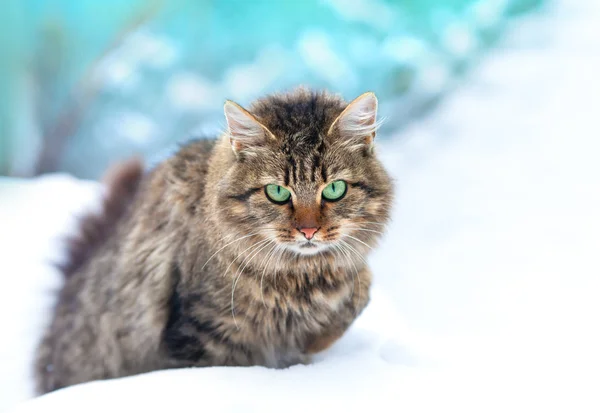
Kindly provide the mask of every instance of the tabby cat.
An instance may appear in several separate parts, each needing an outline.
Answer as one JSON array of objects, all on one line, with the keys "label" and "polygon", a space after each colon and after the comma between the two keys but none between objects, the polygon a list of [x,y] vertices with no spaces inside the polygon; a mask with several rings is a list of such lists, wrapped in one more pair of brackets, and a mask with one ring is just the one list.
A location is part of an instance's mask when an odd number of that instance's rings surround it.
[{"label": "tabby cat", "polygon": [[44,393],[78,383],[185,366],[263,366],[278,368],[309,362],[310,355],[326,348],[339,338],[368,303],[371,276],[364,258],[385,228],[392,198],[392,183],[373,150],[376,128],[377,100],[375,94],[367,92],[348,104],[335,95],[300,89],[284,94],[269,96],[255,102],[248,111],[228,100],[224,107],[228,130],[217,139],[193,141],[146,174],[138,161],[125,162],[108,173],[103,212],[82,219],[78,237],[70,241],[70,259],[62,268],[65,279],[54,313],[37,353],[36,372],[38,393]]}]

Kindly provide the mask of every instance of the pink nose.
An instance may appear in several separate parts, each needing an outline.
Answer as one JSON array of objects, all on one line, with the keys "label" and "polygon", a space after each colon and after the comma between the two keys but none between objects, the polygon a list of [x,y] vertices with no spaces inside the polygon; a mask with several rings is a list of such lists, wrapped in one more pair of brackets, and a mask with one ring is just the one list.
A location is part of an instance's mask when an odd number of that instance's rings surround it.
[{"label": "pink nose", "polygon": [[317,232],[318,228],[298,228],[298,230],[304,234],[305,238],[309,240],[313,238],[314,234]]}]

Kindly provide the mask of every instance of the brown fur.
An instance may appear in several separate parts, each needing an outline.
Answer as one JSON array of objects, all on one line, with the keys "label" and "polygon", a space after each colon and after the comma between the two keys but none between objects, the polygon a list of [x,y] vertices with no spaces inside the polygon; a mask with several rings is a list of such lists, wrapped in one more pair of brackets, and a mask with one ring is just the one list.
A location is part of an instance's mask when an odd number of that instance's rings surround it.
[{"label": "brown fur", "polygon": [[[120,167],[109,182],[103,215],[83,222],[82,237],[71,250],[73,260],[65,269],[66,279],[51,323],[38,350],[36,369],[38,392],[43,393],[77,383],[183,366],[260,365],[279,368],[309,361],[309,354],[325,349],[338,339],[367,304],[371,276],[364,258],[387,222],[392,195],[390,180],[373,153],[369,139],[351,133],[334,122],[348,105],[337,96],[300,90],[286,95],[270,96],[255,103],[241,121],[261,132],[243,137],[244,131],[229,114],[230,131],[214,141],[191,142],[139,181],[140,166]],[[346,180],[348,191],[340,201],[326,202],[319,194],[330,181]],[[264,185],[279,184],[293,191],[291,200],[283,206],[266,199]],[[298,229],[309,225],[318,228],[314,241],[322,250],[310,255],[301,252],[317,247],[303,239]]]},{"label": "brown fur", "polygon": [[118,220],[130,204],[143,175],[143,165],[140,159],[135,158],[115,165],[108,171],[103,180],[108,192],[103,201],[100,214],[87,214],[80,222],[79,232],[73,237],[68,240],[67,249],[69,259],[59,265],[59,269],[67,277],[76,272],[106,239]]}]

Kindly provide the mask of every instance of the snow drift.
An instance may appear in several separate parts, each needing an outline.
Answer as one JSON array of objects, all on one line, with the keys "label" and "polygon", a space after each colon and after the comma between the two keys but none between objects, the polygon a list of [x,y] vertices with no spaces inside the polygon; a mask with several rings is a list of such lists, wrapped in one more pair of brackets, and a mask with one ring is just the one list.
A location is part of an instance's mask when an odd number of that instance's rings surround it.
[{"label": "snow drift", "polygon": [[161,411],[183,409],[227,411],[523,411],[600,411],[600,330],[600,258],[600,125],[597,100],[600,95],[600,38],[598,34],[600,3],[565,0],[557,3],[541,16],[517,24],[498,50],[430,116],[379,146],[379,152],[396,180],[398,195],[393,222],[382,245],[370,259],[375,278],[371,304],[340,342],[317,358],[314,364],[275,371],[262,368],[209,368],[166,371],[72,387],[14,406],[31,396],[30,368],[34,348],[46,319],[60,278],[48,262],[62,253],[56,238],[73,226],[73,214],[96,205],[100,189],[95,184],[79,182],[64,176],[45,177],[28,183],[8,182],[0,186],[0,250],[5,252],[0,263],[3,287],[0,291],[0,320],[4,333],[1,343],[0,408],[22,413],[57,411]]}]

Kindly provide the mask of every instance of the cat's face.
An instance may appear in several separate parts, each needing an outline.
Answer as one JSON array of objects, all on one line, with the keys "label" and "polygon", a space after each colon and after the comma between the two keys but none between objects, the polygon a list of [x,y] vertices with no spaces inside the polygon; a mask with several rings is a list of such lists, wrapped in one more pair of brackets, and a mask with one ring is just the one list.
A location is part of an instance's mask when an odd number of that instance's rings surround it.
[{"label": "cat's face", "polygon": [[227,218],[241,236],[256,233],[265,250],[285,249],[300,255],[312,255],[328,251],[343,254],[364,253],[383,230],[383,225],[388,219],[391,190],[390,180],[375,156],[372,148],[376,125],[377,100],[373,94],[364,94],[349,105],[331,96],[302,93],[292,97],[277,97],[260,102],[255,106],[252,114],[229,101],[226,105],[226,113],[233,152],[235,160],[220,185],[220,198],[222,207],[227,210]]}]

